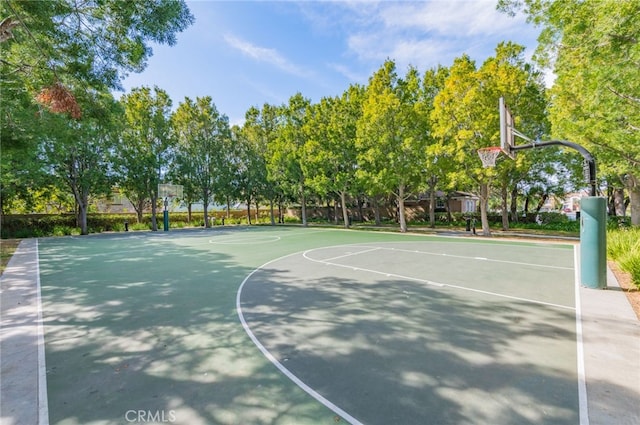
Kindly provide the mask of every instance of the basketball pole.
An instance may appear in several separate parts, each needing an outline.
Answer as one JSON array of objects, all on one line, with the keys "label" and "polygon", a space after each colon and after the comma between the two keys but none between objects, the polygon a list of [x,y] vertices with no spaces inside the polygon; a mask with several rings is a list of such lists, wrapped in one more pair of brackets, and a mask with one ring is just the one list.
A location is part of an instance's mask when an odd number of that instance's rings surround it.
[{"label": "basketball pole", "polygon": [[169,221],[168,202],[169,197],[165,197],[164,200],[163,222],[164,226],[164,232],[169,231]]},{"label": "basketball pole", "polygon": [[603,289],[607,288],[606,277],[606,225],[607,221],[606,206],[606,198],[597,196],[596,163],[590,152],[582,146],[572,142],[559,140],[548,141],[517,146],[509,146],[513,151],[558,145],[568,147],[578,151],[584,157],[584,175],[590,186],[590,196],[582,198],[580,204],[580,282],[582,286],[593,289]]}]

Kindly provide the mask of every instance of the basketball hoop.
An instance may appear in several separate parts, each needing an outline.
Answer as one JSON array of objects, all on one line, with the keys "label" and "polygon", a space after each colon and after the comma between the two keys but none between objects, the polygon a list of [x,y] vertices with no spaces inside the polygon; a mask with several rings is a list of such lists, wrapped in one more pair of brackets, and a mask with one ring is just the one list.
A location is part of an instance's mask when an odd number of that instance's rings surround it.
[{"label": "basketball hoop", "polygon": [[484,168],[495,167],[496,160],[499,155],[503,150],[499,147],[484,147],[486,148],[481,148],[477,150],[479,156],[482,162]]}]

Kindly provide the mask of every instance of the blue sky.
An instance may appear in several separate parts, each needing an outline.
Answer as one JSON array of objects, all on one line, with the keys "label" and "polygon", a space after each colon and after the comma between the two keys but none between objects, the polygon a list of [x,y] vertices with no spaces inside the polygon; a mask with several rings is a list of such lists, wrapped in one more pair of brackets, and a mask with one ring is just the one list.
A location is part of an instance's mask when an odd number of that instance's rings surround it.
[{"label": "blue sky", "polygon": [[538,30],[520,17],[513,18],[495,10],[496,0],[436,0],[416,2],[382,1],[209,1],[188,1],[189,7],[197,22],[178,36],[178,43],[172,47],[153,45],[153,53],[144,72],[130,75],[122,82],[125,91],[142,86],[158,86],[169,93],[175,107],[187,97],[211,96],[219,111],[228,116],[232,124],[241,124],[248,108],[266,103],[281,105],[298,91],[315,103],[325,96],[341,95],[352,83],[366,84],[369,78],[387,58],[395,60],[400,75],[404,73],[409,65],[416,66],[421,73],[438,65],[450,66],[455,58],[467,53],[479,65],[492,54],[499,41],[514,41],[527,47],[527,55],[532,55],[536,45]]}]

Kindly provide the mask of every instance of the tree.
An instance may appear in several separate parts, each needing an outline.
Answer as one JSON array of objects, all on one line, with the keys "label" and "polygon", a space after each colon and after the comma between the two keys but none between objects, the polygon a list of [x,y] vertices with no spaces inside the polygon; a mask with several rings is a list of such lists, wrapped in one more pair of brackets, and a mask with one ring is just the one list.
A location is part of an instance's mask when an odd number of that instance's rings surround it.
[{"label": "tree", "polygon": [[442,89],[449,74],[449,69],[438,65],[438,67],[425,71],[422,84],[420,108],[423,116],[428,117],[425,121],[429,126],[423,130],[427,137],[425,171],[424,173],[429,191],[429,217],[430,225],[433,229],[435,225],[436,189],[440,184],[444,187],[443,180],[446,180],[445,175],[445,171],[448,167],[447,158],[438,154],[438,143],[433,131],[430,119],[434,106],[435,98]]},{"label": "tree", "polygon": [[75,200],[77,209],[77,222],[83,235],[88,234],[87,215],[90,196],[102,196],[110,194],[114,178],[111,166],[111,155],[117,138],[119,111],[118,106],[109,93],[86,93],[82,103],[85,109],[84,120],[78,121],[62,116],[43,112],[40,124],[46,128],[48,136],[44,137],[41,145],[46,162],[54,178],[70,190]]},{"label": "tree", "polygon": [[301,205],[302,225],[307,226],[306,206],[307,184],[302,164],[303,156],[303,148],[306,141],[304,130],[307,114],[307,110],[310,106],[310,100],[297,93],[289,99],[289,103],[280,109],[280,118],[281,122],[278,127],[278,131],[269,150],[268,169],[270,178],[276,181],[290,193],[297,197]]},{"label": "tree", "polygon": [[[542,108],[528,92],[535,81],[528,66],[522,59],[523,47],[510,43],[501,43],[497,46],[495,56],[487,59],[480,69],[476,69],[475,64],[467,55],[455,60],[444,88],[436,97],[432,116],[434,128],[441,141],[438,152],[451,158],[456,166],[449,174],[449,178],[454,185],[470,187],[480,199],[480,209],[483,234],[489,236],[490,232],[487,213],[491,182],[497,178],[504,182],[517,164],[507,162],[496,168],[483,168],[477,154],[477,149],[490,146],[499,146],[499,122],[498,99],[504,97],[518,106],[518,110],[533,117]],[[544,126],[538,128],[541,117],[537,116],[537,120],[531,120],[529,129],[537,135]]]},{"label": "tree", "polygon": [[637,36],[640,31],[640,3],[632,0],[612,1],[549,0],[545,1],[529,0],[501,0],[498,7],[511,14],[522,8],[531,21],[543,28],[539,39],[538,58],[542,64],[551,67],[557,77],[551,90],[549,114],[554,137],[579,143],[591,151],[597,160],[600,175],[617,176],[614,186],[624,185],[630,196],[631,220],[634,225],[640,225],[640,81],[637,77],[637,64],[640,60],[640,44]]},{"label": "tree", "polygon": [[[51,143],[46,134],[39,133],[44,126],[34,125],[34,116],[42,116],[44,110],[79,120],[92,113],[91,102],[85,106],[82,93],[98,94],[119,87],[120,80],[129,72],[141,72],[152,53],[149,42],[173,45],[176,41],[176,33],[184,29],[195,20],[182,0],[162,0],[147,2],[49,0],[45,1],[3,0],[0,4],[0,44],[2,51],[0,62],[2,105],[3,112],[0,116],[0,145],[2,149],[0,160],[2,211],[14,201],[28,205],[34,202],[32,188],[46,186],[46,174],[37,152],[42,150],[41,143]],[[79,132],[86,127],[81,123],[67,123]],[[73,137],[86,138],[81,133]]]},{"label": "tree", "polygon": [[189,176],[190,180],[203,203],[205,227],[210,227],[208,216],[208,207],[213,201],[218,181],[224,170],[223,157],[226,146],[231,136],[227,115],[220,114],[210,96],[196,98],[195,102],[187,97],[178,107],[172,118],[172,124],[177,138],[176,153],[176,160],[183,174]]},{"label": "tree", "polygon": [[309,185],[318,193],[324,196],[330,193],[335,193],[340,197],[344,226],[349,228],[349,220],[347,204],[347,196],[352,195],[356,185],[357,156],[356,143],[357,123],[362,114],[362,103],[365,89],[361,86],[353,85],[346,90],[341,97],[329,98],[323,98],[320,103],[309,109],[310,115],[306,129],[308,137],[304,150],[303,168]]},{"label": "tree", "polygon": [[156,87],[152,91],[149,87],[134,88],[129,94],[123,95],[120,101],[125,111],[124,118],[125,127],[121,136],[121,141],[118,147],[118,157],[117,161],[121,184],[127,196],[134,201],[138,215],[138,220],[142,219],[142,206],[145,200],[150,200],[152,211],[152,230],[157,231],[158,184],[162,182],[164,176],[167,172],[172,146],[174,142],[170,118],[172,100],[165,91]]},{"label": "tree", "polygon": [[393,61],[387,60],[379,70],[372,76],[366,89],[362,115],[357,126],[358,172],[363,180],[368,182],[369,193],[393,193],[396,201],[401,232],[406,232],[407,228],[404,203],[406,199],[424,185],[424,169],[426,162],[426,146],[428,139],[425,127],[428,117],[424,115],[424,109],[420,105],[420,79],[416,68],[409,68],[404,79],[399,79],[396,74],[396,67]]},{"label": "tree", "polygon": [[271,225],[275,225],[274,208],[274,202],[280,191],[277,182],[269,178],[268,168],[268,150],[275,140],[277,127],[277,108],[265,103],[260,111],[257,107],[251,107],[246,113],[244,126],[238,132],[238,142],[241,147],[243,168],[247,174],[246,179],[248,187],[246,191],[251,193],[251,197],[256,201],[260,198],[269,200],[270,208],[270,219]]},{"label": "tree", "polygon": [[88,86],[98,90],[117,88],[122,77],[128,72],[141,72],[152,52],[147,42],[172,45],[176,44],[176,34],[195,21],[183,0],[161,0],[150,2],[123,2],[115,0],[100,1],[92,0],[81,2],[68,0],[28,1],[5,0],[0,5],[0,19],[3,23],[3,56],[2,60],[3,74],[28,81],[31,89],[36,91],[57,81],[68,80],[81,81]]}]

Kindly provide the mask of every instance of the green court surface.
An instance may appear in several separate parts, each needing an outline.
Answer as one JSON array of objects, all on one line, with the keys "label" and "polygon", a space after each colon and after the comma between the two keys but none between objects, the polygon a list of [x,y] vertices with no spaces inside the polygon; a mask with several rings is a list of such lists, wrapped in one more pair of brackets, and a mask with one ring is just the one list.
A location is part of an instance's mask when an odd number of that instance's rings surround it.
[{"label": "green court surface", "polygon": [[124,424],[134,422],[192,424],[308,424],[345,422],[375,424],[512,424],[517,423],[578,424],[581,410],[576,324],[574,254],[572,245],[514,242],[294,227],[231,228],[42,239],[38,245],[45,341],[49,419],[52,424]]}]

